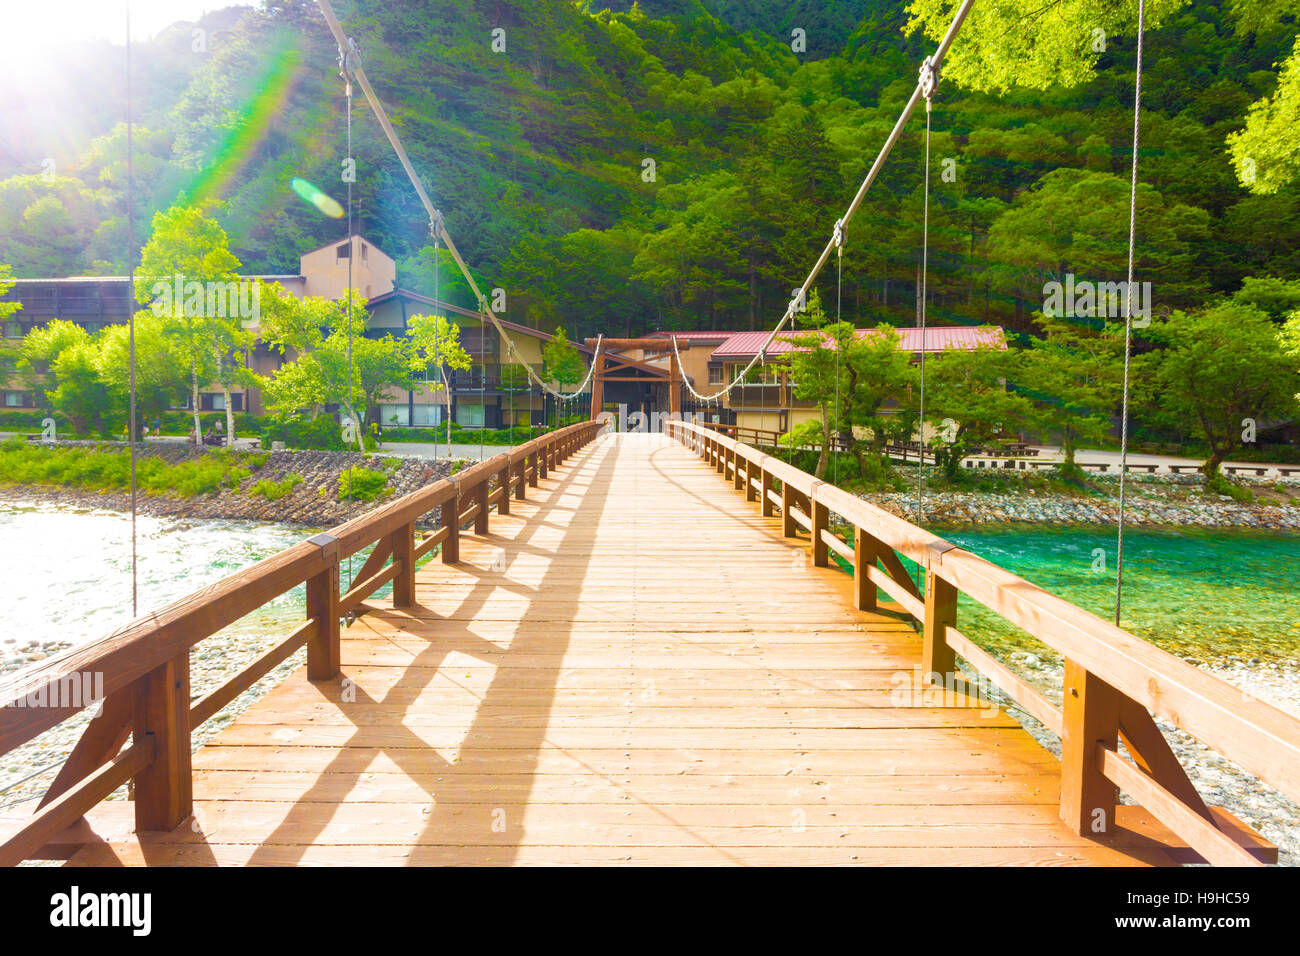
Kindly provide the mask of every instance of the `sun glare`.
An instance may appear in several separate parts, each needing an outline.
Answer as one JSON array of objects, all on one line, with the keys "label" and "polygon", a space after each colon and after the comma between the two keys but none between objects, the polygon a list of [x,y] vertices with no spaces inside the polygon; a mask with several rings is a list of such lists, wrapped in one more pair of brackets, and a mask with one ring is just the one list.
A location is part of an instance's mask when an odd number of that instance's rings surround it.
[{"label": "sun glare", "polygon": [[12,4],[5,14],[8,42],[5,58],[16,75],[20,76],[49,65],[52,61],[86,43],[105,40],[118,45],[124,43],[129,5],[132,38],[137,41],[147,40],[175,22],[196,20],[206,12],[240,4],[218,0],[66,0],[45,0],[39,3]]}]

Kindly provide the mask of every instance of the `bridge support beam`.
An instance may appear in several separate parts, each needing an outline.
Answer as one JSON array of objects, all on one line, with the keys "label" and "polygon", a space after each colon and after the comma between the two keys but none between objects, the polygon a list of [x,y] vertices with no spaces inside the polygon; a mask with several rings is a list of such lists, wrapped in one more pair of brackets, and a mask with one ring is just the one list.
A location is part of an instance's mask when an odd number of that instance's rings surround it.
[{"label": "bridge support beam", "polygon": [[138,680],[135,699],[134,732],[136,741],[152,738],[154,745],[154,759],[134,780],[135,821],[137,830],[173,830],[193,813],[189,713],[189,648]]},{"label": "bridge support beam", "polygon": [[459,487],[457,495],[444,503],[440,510],[440,522],[447,531],[447,536],[442,545],[442,560],[444,564],[459,563],[460,511]]},{"label": "bridge support beam", "polygon": [[480,535],[488,535],[489,527],[489,477],[483,476],[474,492],[474,496],[477,504],[477,509],[474,520],[474,533]]},{"label": "bridge support beam", "polygon": [[413,521],[396,530],[391,537],[393,561],[397,568],[393,583],[393,607],[408,608],[415,604],[415,570],[414,541],[415,529]]},{"label": "bridge support beam", "polygon": [[783,535],[788,538],[797,537],[798,525],[793,515],[792,510],[798,499],[798,492],[787,482],[782,483],[781,500]]},{"label": "bridge support beam", "polygon": [[938,675],[936,683],[942,684],[955,669],[955,653],[946,640],[946,628],[956,622],[958,592],[954,586],[931,570],[927,570],[924,600],[923,647],[921,666],[923,675]]},{"label": "bridge support beam", "polygon": [[877,587],[868,574],[868,569],[876,567],[879,544],[875,538],[860,527],[855,527],[854,544],[854,588],[855,604],[858,610],[873,611],[877,610]]},{"label": "bridge support beam", "polygon": [[308,643],[308,678],[313,681],[333,679],[339,672],[340,659],[339,567],[336,557],[327,569],[306,582],[306,613],[317,625],[315,636]]},{"label": "bridge support beam", "polygon": [[1075,834],[1100,836],[1110,832],[1113,826],[1118,789],[1100,770],[1099,749],[1116,749],[1119,728],[1119,694],[1113,687],[1087,671],[1083,666],[1068,658],[1065,662],[1060,793],[1060,817]]},{"label": "bridge support beam", "polygon": [[811,502],[810,516],[811,520],[811,537],[813,565],[819,567],[827,567],[829,562],[829,548],[821,534],[829,529],[829,509],[814,498]]},{"label": "bridge support beam", "polygon": [[498,513],[502,515],[510,514],[511,494],[511,467],[508,459],[497,475],[497,486],[500,491],[498,506]]}]

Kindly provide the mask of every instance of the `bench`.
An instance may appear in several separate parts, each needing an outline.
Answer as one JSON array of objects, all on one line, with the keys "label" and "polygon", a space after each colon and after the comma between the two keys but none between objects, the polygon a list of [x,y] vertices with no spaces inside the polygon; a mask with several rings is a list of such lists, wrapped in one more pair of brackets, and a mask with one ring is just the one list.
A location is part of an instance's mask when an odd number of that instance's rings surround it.
[{"label": "bench", "polygon": [[1228,466],[1224,469],[1230,474],[1251,473],[1258,476],[1263,476],[1267,474],[1268,468],[1264,467],[1240,466]]},{"label": "bench", "polygon": [[1141,469],[1150,474],[1154,474],[1160,465],[1153,464],[1126,464],[1126,470],[1130,472]]},{"label": "bench", "polygon": [[1180,474],[1185,471],[1194,473],[1200,470],[1200,466],[1196,465],[1169,465],[1170,472],[1173,474]]},{"label": "bench", "polygon": [[1289,477],[1295,473],[1300,472],[1300,467],[1280,467],[1276,469],[1281,477]]}]

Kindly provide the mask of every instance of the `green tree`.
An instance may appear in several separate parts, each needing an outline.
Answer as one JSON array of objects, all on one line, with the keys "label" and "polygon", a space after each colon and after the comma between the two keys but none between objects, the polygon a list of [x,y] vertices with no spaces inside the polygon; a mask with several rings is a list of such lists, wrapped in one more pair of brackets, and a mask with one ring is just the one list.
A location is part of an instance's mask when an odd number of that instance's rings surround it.
[{"label": "green tree", "polygon": [[[147,310],[141,310],[135,317],[135,375],[137,422],[143,422],[153,418],[160,419],[186,392],[186,367],[183,357],[174,354],[175,340],[168,333],[168,321]],[[129,411],[131,379],[130,328],[125,322],[106,327],[95,339],[94,365],[115,409],[125,416]]]},{"label": "green tree", "polygon": [[413,387],[409,344],[389,336],[371,337],[366,335],[369,319],[362,296],[354,290],[351,295],[345,292],[338,300],[306,300],[298,307],[280,297],[272,307],[272,342],[279,350],[293,349],[298,357],[281,365],[271,376],[259,378],[267,405],[283,415],[310,408],[313,421],[324,404],[337,403],[345,410],[359,451],[365,448],[364,422],[377,422],[379,404],[388,388],[409,389]]},{"label": "green tree", "polygon": [[983,444],[1011,436],[1034,421],[1035,409],[1032,400],[1008,388],[1006,383],[1017,378],[1019,355],[1011,350],[986,344],[972,349],[952,348],[929,358],[926,367],[924,415],[936,435],[930,442],[937,462],[950,482],[958,477],[961,460]]},{"label": "green tree", "polygon": [[62,320],[54,320],[43,327],[34,330],[21,342],[18,372],[41,399],[70,421],[75,432],[107,434],[112,398],[109,388],[102,379],[97,364],[97,348],[92,336],[81,326]]},{"label": "green tree", "polygon": [[411,316],[407,321],[411,346],[410,363],[412,371],[423,373],[421,388],[429,389],[429,369],[436,369],[440,380],[446,412],[448,455],[451,456],[452,397],[448,374],[449,369],[464,371],[471,367],[472,359],[461,343],[459,326],[440,314]]},{"label": "green tree", "polygon": [[61,354],[74,347],[88,344],[91,337],[83,327],[65,320],[55,319],[42,326],[34,329],[16,346],[17,362],[17,371],[23,384],[35,393],[37,406],[44,405],[49,401],[48,395],[58,389],[59,381],[55,365]]},{"label": "green tree", "polygon": [[227,235],[215,218],[208,215],[216,204],[175,206],[154,216],[152,235],[142,250],[135,292],[138,302],[150,304],[156,314],[170,320],[169,328],[188,367],[195,435],[201,435],[199,390],[208,381],[220,385],[225,402],[227,442],[233,444],[235,437],[231,387],[250,383],[242,353],[253,344],[253,333],[246,323],[251,318],[232,313],[230,290],[237,288],[239,261],[231,252]]},{"label": "green tree", "polygon": [[1300,371],[1279,330],[1263,311],[1239,302],[1225,301],[1194,312],[1175,311],[1169,318],[1153,324],[1149,336],[1165,347],[1153,360],[1155,396],[1167,420],[1190,421],[1211,450],[1202,470],[1209,480],[1218,477],[1220,464],[1233,452],[1241,448],[1251,419],[1256,429],[1297,414],[1296,395],[1300,390]]},{"label": "green tree", "polygon": [[1123,325],[1102,320],[1072,319],[1036,313],[1034,319],[1043,336],[1033,339],[1029,348],[1022,353],[1019,373],[1021,389],[1035,400],[1041,429],[1060,436],[1064,454],[1065,473],[1076,473],[1075,454],[1081,442],[1101,442],[1109,430],[1108,412],[1116,405],[1116,396],[1122,384]]},{"label": "green tree", "polygon": [[795,397],[816,403],[821,415],[821,443],[814,476],[821,478],[825,475],[832,446],[832,434],[848,427],[844,410],[850,394],[847,363],[839,360],[839,352],[852,341],[854,332],[852,324],[843,322],[827,325],[819,294],[814,290],[800,319],[808,331],[785,336],[793,348],[780,359],[780,364],[789,369]]},{"label": "green tree", "polygon": [[[543,348],[543,374],[559,391],[582,382],[586,375],[586,366],[578,349],[566,339],[564,327],[558,325],[552,338]],[[558,407],[555,414],[559,415]]]}]

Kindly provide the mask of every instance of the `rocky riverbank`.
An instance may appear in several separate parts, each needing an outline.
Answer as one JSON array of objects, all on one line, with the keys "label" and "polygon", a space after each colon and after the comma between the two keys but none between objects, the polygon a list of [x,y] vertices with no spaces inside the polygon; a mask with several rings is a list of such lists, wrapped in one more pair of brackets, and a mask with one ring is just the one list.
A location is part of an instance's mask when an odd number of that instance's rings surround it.
[{"label": "rocky riverbank", "polygon": [[[1247,502],[1207,492],[1200,476],[1138,476],[1126,478],[1125,520],[1127,525],[1153,527],[1248,528],[1278,530],[1300,530],[1300,481],[1289,479],[1242,483],[1257,499]],[[1066,492],[1038,476],[1025,476],[1019,480],[1012,478],[997,490],[948,491],[927,489],[923,497],[923,524],[953,526],[999,523],[1023,523],[1049,525],[1116,525],[1119,517],[1118,479],[1092,477],[1090,485]],[[919,498],[915,489],[903,492],[865,493],[862,497],[897,515],[916,522]]]},{"label": "rocky riverbank", "polygon": [[[465,463],[415,458],[402,458],[333,451],[276,451],[257,455],[264,463],[233,487],[193,496],[142,493],[138,497],[138,513],[156,516],[277,522],[319,528],[331,527],[448,476]],[[72,507],[117,510],[130,510],[130,494],[120,491],[100,491],[64,486],[0,484],[0,500],[45,502]],[[340,474],[352,467],[361,467],[386,475],[387,480],[380,497],[374,501],[339,500]],[[173,442],[144,443],[142,453],[174,464],[210,454],[211,450]],[[94,443],[66,442],[59,445],[124,450],[125,444],[108,442]],[[425,516],[426,523],[436,523],[437,509]],[[278,498],[256,491],[259,486]]]}]

